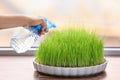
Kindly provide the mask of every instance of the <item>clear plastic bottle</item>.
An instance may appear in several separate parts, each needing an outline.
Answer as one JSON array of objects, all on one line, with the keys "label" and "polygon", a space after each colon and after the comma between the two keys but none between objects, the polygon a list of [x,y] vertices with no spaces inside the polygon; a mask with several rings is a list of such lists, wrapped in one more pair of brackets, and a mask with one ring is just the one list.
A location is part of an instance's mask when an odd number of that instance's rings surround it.
[{"label": "clear plastic bottle", "polygon": [[[36,25],[38,26],[32,26],[25,28],[24,28],[19,31],[18,31],[15,33],[14,34],[11,39],[11,40],[10,44],[13,49],[18,53],[23,53],[27,51],[30,47],[32,47],[33,44],[38,40],[39,36],[39,34],[38,36],[40,29],[41,31],[42,26],[40,25]],[[43,19],[46,21],[47,25],[47,29],[54,28],[56,27],[55,24],[48,19],[46,18]]]}]

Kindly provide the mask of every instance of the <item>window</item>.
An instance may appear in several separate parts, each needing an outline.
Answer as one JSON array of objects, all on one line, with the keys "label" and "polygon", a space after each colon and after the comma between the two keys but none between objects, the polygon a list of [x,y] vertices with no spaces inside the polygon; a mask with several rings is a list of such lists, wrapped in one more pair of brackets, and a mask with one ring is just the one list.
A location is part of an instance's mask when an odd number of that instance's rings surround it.
[{"label": "window", "polygon": [[[66,1],[58,0],[1,0],[0,3],[0,14],[32,14],[40,16],[44,16],[49,18],[54,21],[57,25],[59,27],[65,24],[74,24],[85,25],[87,28],[92,29],[96,29],[96,30],[100,36],[104,39],[105,43],[105,47],[119,47],[120,45],[120,15],[119,17],[120,11],[120,1],[118,0],[64,0]],[[0,43],[0,47],[9,47],[10,45],[10,39],[13,34],[15,30],[19,30],[19,28],[13,28],[15,29],[10,29],[0,30],[0,38],[1,36]],[[33,46],[39,46],[37,45],[39,44],[35,45]]]}]

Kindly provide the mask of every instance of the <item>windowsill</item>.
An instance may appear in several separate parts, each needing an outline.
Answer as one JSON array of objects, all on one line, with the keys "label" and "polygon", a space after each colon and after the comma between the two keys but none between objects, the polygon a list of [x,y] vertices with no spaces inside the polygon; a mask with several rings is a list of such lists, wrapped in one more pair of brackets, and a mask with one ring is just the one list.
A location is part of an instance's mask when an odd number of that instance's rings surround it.
[{"label": "windowsill", "polygon": [[38,48],[30,48],[27,52],[23,53],[19,54],[21,53],[16,53],[12,48],[8,47],[4,47],[2,48],[1,46],[0,51],[0,55],[3,56],[33,56],[35,52],[37,49]]}]

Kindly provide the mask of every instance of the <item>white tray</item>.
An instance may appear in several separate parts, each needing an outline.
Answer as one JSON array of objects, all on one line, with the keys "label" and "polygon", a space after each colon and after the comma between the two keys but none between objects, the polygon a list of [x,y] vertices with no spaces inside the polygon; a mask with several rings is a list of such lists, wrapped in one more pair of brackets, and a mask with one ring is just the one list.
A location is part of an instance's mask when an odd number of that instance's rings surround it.
[{"label": "white tray", "polygon": [[106,67],[107,63],[107,61],[106,61],[102,64],[94,66],[86,67],[74,67],[76,68],[72,67],[74,68],[70,67],[58,67],[50,66],[39,64],[34,61],[33,64],[35,69],[39,72],[46,74],[58,76],[85,76],[97,74],[104,71]]}]

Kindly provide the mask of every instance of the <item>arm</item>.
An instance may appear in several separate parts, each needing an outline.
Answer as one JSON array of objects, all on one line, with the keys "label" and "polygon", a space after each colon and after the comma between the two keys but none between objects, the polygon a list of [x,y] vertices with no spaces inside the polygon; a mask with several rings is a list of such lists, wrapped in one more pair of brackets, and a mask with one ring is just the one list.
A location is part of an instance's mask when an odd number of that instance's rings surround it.
[{"label": "arm", "polygon": [[17,27],[20,26],[26,27],[24,26],[32,26],[40,24],[42,25],[42,30],[40,34],[44,34],[46,31],[45,30],[47,25],[43,18],[41,17],[37,18],[39,17],[25,16],[21,15],[9,16],[1,16],[0,14],[0,29],[11,28]]}]

